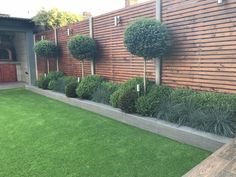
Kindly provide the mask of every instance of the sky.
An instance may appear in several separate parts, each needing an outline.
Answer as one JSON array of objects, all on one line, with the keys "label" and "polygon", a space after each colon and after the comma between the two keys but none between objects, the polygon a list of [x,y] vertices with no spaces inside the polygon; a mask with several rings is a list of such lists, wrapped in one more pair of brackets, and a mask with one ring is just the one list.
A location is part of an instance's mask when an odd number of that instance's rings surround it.
[{"label": "sky", "polygon": [[[45,8],[47,10],[54,8],[58,8],[60,10],[72,12],[76,13],[81,14],[84,12],[91,12],[93,16],[95,16],[108,12],[119,9],[124,7],[125,3],[125,0],[0,0],[3,1],[0,7],[0,13],[3,14],[10,14],[10,16],[15,17],[30,18],[34,16],[41,8]],[[139,2],[144,2],[149,0],[139,0]]]}]

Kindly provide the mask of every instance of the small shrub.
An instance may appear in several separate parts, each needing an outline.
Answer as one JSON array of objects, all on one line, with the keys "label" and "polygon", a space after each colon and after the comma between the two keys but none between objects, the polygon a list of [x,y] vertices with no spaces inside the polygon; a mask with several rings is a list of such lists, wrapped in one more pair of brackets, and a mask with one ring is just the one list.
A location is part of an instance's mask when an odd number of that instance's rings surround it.
[{"label": "small shrub", "polygon": [[121,110],[127,113],[136,113],[135,103],[138,97],[138,93],[137,92],[133,90],[129,90],[129,91],[123,93],[125,94],[122,94],[120,98],[120,102],[119,105]]},{"label": "small shrub", "polygon": [[94,92],[95,92],[98,87],[100,87],[103,81],[103,78],[99,76],[95,75],[89,75],[91,76],[87,76],[83,78],[76,90],[77,95],[79,98],[86,99],[90,99],[88,100],[92,99],[92,96]]},{"label": "small shrub", "polygon": [[58,80],[50,80],[48,85],[48,89],[51,90],[53,90],[55,88],[56,84],[56,81]]},{"label": "small shrub", "polygon": [[[111,97],[110,101],[112,106],[115,107],[120,107],[119,104],[120,104],[120,100],[123,94],[127,92],[133,90],[131,91],[136,91],[136,87],[138,83],[140,86],[140,95],[143,95],[144,91],[143,83],[143,79],[141,78],[134,78],[130,80],[129,80],[120,86],[119,89],[112,94]],[[150,91],[151,86],[152,88],[153,82],[149,81],[147,81],[147,82],[147,91]]]},{"label": "small shrub", "polygon": [[56,80],[54,89],[52,90],[54,91],[62,93],[65,93],[65,89],[68,84],[72,82],[76,82],[77,80],[77,78],[72,76],[65,76],[63,77],[62,77]]},{"label": "small shrub", "polygon": [[190,96],[195,95],[193,94],[197,94],[197,93],[190,89],[184,88],[176,88],[178,89],[173,89],[173,91],[171,93],[170,97],[171,101],[175,102],[176,104],[179,103],[184,103],[188,101]]},{"label": "small shrub", "polygon": [[154,86],[148,94],[139,98],[138,99],[136,103],[136,108],[138,113],[144,116],[154,116],[159,112],[160,108],[159,108],[162,103],[168,100],[171,93],[173,89],[169,88],[171,87],[163,86]]},{"label": "small shrub", "polygon": [[112,82],[102,82],[101,86],[104,88],[105,88],[111,92],[113,93],[119,89],[120,85],[120,84]]},{"label": "small shrub", "polygon": [[119,86],[118,84],[114,83],[107,82],[103,82],[100,87],[96,89],[97,90],[93,93],[92,97],[92,101],[105,104],[109,105],[111,103],[109,102],[111,94],[117,90],[118,90]]},{"label": "small shrub", "polygon": [[54,86],[55,88],[55,83],[57,79],[64,76],[65,75],[61,72],[57,72],[55,71],[48,73],[45,77],[43,74],[37,82],[38,87],[41,88],[46,89],[53,90]]},{"label": "small shrub", "polygon": [[56,79],[60,78],[64,76],[64,73],[63,72],[51,71],[53,72],[49,72],[47,75],[47,77],[50,81],[53,80],[58,80]]},{"label": "small shrub", "polygon": [[76,81],[72,81],[74,82],[70,82],[70,83],[66,85],[65,92],[66,96],[69,97],[73,97],[73,98],[77,97],[76,91],[77,85],[78,87],[78,82]]},{"label": "small shrub", "polygon": [[190,100],[195,103],[195,107],[197,107],[204,111],[218,110],[222,110],[227,112],[231,114],[236,116],[236,96],[234,95],[218,93],[208,92],[199,92],[198,94],[194,94],[189,97],[189,101]]},{"label": "small shrub", "polygon": [[41,76],[39,80],[37,81],[37,85],[39,88],[46,89],[48,88],[49,80],[47,77]]}]

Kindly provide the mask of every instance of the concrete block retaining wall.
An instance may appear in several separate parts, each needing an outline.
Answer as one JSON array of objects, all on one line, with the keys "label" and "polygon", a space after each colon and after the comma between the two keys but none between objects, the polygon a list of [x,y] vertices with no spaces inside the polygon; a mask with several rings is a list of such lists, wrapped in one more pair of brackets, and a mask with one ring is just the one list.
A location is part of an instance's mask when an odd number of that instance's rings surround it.
[{"label": "concrete block retaining wall", "polygon": [[26,89],[44,96],[57,100],[61,101],[68,104],[82,108],[89,111],[94,112],[99,114],[113,119],[148,131],[164,136],[182,143],[188,144],[197,147],[210,151],[214,152],[226,143],[229,143],[232,139],[215,135],[208,133],[203,132],[187,127],[182,126],[180,127],[175,124],[170,123],[152,118],[147,117],[143,117],[136,115],[127,114],[118,109],[114,108],[110,106],[85,100],[81,100],[76,98],[68,98],[63,94],[50,91],[46,90],[43,90],[33,86],[26,86]]}]

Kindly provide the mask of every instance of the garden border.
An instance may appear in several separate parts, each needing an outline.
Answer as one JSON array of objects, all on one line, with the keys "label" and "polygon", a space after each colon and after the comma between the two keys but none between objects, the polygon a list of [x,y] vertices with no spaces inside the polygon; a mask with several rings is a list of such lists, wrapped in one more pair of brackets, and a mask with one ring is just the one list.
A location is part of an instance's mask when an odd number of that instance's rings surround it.
[{"label": "garden border", "polygon": [[68,98],[64,94],[51,91],[47,90],[43,90],[33,86],[26,85],[26,89],[44,96],[67,103],[71,105],[79,107],[89,111],[94,112],[107,117],[142,129],[164,136],[182,143],[184,143],[203,149],[213,152],[215,151],[225,144],[230,142],[233,139],[219,136],[209,133],[202,132],[188,127],[183,126],[179,126],[165,121],[159,120],[153,118],[149,118],[136,115],[127,114],[116,108],[106,105],[86,100],[81,100],[77,98]]}]

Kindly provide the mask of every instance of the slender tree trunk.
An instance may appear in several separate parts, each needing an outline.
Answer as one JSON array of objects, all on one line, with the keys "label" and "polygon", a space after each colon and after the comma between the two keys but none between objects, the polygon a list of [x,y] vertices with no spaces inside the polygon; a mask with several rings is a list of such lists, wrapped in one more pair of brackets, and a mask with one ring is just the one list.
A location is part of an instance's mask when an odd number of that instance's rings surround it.
[{"label": "slender tree trunk", "polygon": [[144,57],[144,79],[143,77],[144,81],[143,79],[144,87],[144,95],[146,95],[146,59]]},{"label": "slender tree trunk", "polygon": [[92,59],[91,62],[91,75],[94,75],[95,73],[95,68],[94,65],[95,67],[94,63],[94,59]]},{"label": "slender tree trunk", "polygon": [[84,60],[82,60],[81,63],[82,71],[81,69],[82,74],[82,78],[84,78]]},{"label": "slender tree trunk", "polygon": [[47,72],[49,73],[50,72],[50,68],[49,59],[47,59]]},{"label": "slender tree trunk", "polygon": [[59,58],[57,58],[56,61],[56,69],[58,73],[59,71]]}]

